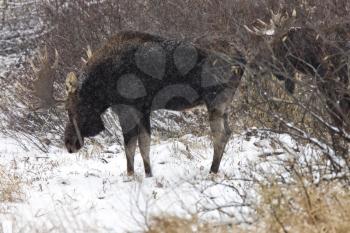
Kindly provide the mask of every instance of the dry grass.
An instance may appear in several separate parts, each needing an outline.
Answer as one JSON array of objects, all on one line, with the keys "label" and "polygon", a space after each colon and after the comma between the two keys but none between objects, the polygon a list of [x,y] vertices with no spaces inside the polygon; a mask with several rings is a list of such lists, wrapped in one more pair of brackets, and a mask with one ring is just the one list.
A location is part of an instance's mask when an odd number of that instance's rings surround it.
[{"label": "dry grass", "polygon": [[334,184],[308,185],[300,183],[292,185],[280,185],[272,184],[260,186],[260,192],[261,198],[256,207],[256,219],[258,220],[251,225],[246,227],[238,227],[233,224],[221,225],[216,225],[198,220],[198,216],[193,216],[189,218],[183,218],[172,216],[153,217],[147,233],[163,233],[202,232],[206,233],[213,232],[221,233],[236,232],[275,233],[350,233],[350,191],[346,188]]},{"label": "dry grass", "polygon": [[204,222],[199,220],[197,216],[194,215],[189,218],[185,218],[174,216],[166,216],[156,217],[152,219],[149,228],[146,232],[149,233],[179,233],[190,232],[211,233],[226,233],[233,232],[238,233],[243,231],[239,228],[230,224],[226,225],[215,225],[210,223]]},{"label": "dry grass", "polygon": [[350,192],[347,188],[343,188],[333,183],[329,184],[324,183],[318,186],[314,185],[308,185],[300,180],[299,184],[285,186],[272,184],[261,187],[260,192],[262,199],[256,214],[260,217],[259,223],[260,229],[256,232],[269,232],[273,233],[286,232],[323,233],[323,232],[336,233],[343,233],[350,232]]},{"label": "dry grass", "polygon": [[15,202],[23,200],[23,195],[24,195],[22,190],[23,184],[23,182],[20,177],[19,177],[5,169],[6,168],[0,165],[0,201],[1,203],[8,202]]}]

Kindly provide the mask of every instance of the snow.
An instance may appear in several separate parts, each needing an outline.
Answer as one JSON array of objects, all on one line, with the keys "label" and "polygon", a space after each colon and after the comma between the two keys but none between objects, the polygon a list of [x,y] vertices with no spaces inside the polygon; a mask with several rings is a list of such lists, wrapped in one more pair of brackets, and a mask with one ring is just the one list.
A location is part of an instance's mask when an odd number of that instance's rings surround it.
[{"label": "snow", "polygon": [[[272,146],[270,137],[233,135],[227,146],[218,175],[209,175],[213,151],[209,138],[186,135],[178,139],[167,139],[151,146],[151,161],[154,177],[145,179],[141,155],[137,152],[135,160],[135,175],[131,178],[126,175],[126,161],[123,150],[115,145],[104,148],[90,145],[78,154],[69,154],[62,148],[50,148],[49,153],[44,153],[27,144],[28,151],[23,150],[16,141],[10,138],[0,137],[0,163],[8,173],[15,174],[24,180],[24,201],[15,203],[2,203],[8,211],[0,215],[0,220],[11,220],[16,229],[25,229],[29,231],[36,229],[64,229],[68,232],[87,230],[122,232],[132,232],[145,230],[150,217],[162,215],[179,215],[184,217],[196,212],[203,219],[218,222],[228,221],[243,222],[250,218],[249,204],[258,198],[252,180],[261,179],[265,175],[283,172],[281,161],[289,159],[280,147]],[[295,146],[288,135],[273,135],[291,148]],[[268,156],[277,152],[278,156]],[[114,155],[109,152],[117,151]],[[217,210],[220,205],[221,211]]]}]

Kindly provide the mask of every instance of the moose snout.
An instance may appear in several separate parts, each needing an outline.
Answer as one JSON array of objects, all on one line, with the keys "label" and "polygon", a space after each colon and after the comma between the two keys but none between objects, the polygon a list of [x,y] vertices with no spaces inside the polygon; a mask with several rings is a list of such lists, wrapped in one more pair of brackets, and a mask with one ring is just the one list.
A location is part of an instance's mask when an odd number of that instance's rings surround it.
[{"label": "moose snout", "polygon": [[81,149],[84,144],[84,138],[82,137],[80,137],[80,141],[74,126],[72,124],[68,123],[65,129],[64,138],[64,143],[66,148],[69,153],[75,153],[79,150]]},{"label": "moose snout", "polygon": [[68,152],[71,153],[75,153],[83,146],[79,141],[78,137],[74,137],[76,136],[70,138],[66,138],[65,141],[65,145],[66,147]]}]

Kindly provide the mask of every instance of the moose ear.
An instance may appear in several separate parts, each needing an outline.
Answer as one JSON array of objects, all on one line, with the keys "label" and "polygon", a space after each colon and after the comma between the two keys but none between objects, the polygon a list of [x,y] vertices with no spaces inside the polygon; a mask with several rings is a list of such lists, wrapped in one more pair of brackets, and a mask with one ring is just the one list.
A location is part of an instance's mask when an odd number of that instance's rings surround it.
[{"label": "moose ear", "polygon": [[68,73],[65,83],[66,85],[66,89],[69,95],[70,94],[71,94],[75,93],[78,87],[78,79],[75,74],[74,72],[69,72],[71,73]]}]

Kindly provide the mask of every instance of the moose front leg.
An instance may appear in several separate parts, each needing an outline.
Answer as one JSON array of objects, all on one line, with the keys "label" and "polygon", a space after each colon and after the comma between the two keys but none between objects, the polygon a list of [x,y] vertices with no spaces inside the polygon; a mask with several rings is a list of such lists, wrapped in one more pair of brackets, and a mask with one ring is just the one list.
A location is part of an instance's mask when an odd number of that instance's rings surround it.
[{"label": "moose front leg", "polygon": [[151,115],[147,114],[142,119],[140,123],[139,130],[138,141],[141,155],[143,160],[146,177],[150,177],[152,176],[152,172],[151,168],[149,155],[150,153],[151,132],[150,121],[150,116]]},{"label": "moose front leg", "polygon": [[210,171],[212,173],[217,173],[219,169],[220,164],[224,151],[226,145],[231,134],[231,131],[229,127],[228,120],[228,114],[218,109],[213,109],[215,110],[209,111],[209,119],[214,149],[214,153],[213,160]]}]

